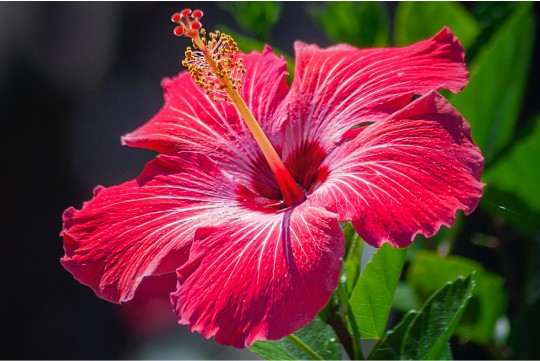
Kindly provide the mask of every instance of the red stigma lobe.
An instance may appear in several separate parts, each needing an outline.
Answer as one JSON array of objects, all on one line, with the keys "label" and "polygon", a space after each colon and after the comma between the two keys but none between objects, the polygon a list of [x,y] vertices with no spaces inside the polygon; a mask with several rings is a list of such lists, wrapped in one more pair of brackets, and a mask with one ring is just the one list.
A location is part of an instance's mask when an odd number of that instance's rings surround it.
[{"label": "red stigma lobe", "polygon": [[192,12],[191,9],[185,9],[178,13],[174,13],[171,18],[172,22],[179,24],[174,30],[173,32],[176,36],[180,36],[184,35],[193,38],[199,35],[199,31],[202,27],[202,23],[198,20],[203,16],[203,12],[201,10],[197,9]]}]

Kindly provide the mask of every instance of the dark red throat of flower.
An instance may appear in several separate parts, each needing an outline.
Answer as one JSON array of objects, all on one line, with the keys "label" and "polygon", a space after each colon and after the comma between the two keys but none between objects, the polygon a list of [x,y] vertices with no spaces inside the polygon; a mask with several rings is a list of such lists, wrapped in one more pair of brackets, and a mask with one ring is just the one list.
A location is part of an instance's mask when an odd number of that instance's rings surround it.
[{"label": "dark red throat of flower", "polygon": [[305,192],[295,181],[265,134],[238,91],[242,87],[241,76],[245,71],[242,64],[242,60],[237,58],[233,61],[238,50],[237,44],[230,36],[217,31],[209,34],[210,41],[206,40],[206,32],[202,27],[200,20],[204,13],[200,10],[184,9],[179,13],[173,14],[171,20],[179,25],[175,27],[174,34],[178,36],[186,36],[191,38],[195,52],[188,48],[186,52],[186,58],[183,63],[188,69],[196,83],[204,89],[208,95],[212,95],[215,101],[224,100],[233,104],[241,115],[254,137],[275,176],[283,197],[283,203],[287,206],[295,205],[305,200]]}]

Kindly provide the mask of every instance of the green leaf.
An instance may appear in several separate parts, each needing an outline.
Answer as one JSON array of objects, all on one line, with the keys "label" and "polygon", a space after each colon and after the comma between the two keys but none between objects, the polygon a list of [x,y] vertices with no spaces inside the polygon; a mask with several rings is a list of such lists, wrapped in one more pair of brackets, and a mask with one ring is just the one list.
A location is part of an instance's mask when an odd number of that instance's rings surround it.
[{"label": "green leaf", "polygon": [[472,290],[474,286],[474,282],[471,275],[466,278],[459,277],[456,281],[447,284],[434,294],[430,298],[409,326],[401,347],[401,359],[437,359],[448,355],[448,343],[456,328],[468,301],[472,296]]},{"label": "green leaf", "polygon": [[413,287],[421,298],[425,299],[433,292],[449,281],[455,279],[461,275],[468,275],[475,272],[475,278],[476,286],[473,297],[457,330],[459,335],[482,344],[489,343],[492,339],[497,320],[504,314],[507,302],[507,296],[502,278],[487,272],[479,263],[466,258],[455,256],[442,257],[432,252],[422,251],[411,262],[407,274],[407,283]]},{"label": "green leaf", "polygon": [[419,305],[417,297],[415,292],[412,286],[404,282],[399,282],[397,287],[395,293],[392,306],[395,310],[399,310],[405,312],[406,312],[412,309],[418,309]]},{"label": "green leaf", "polygon": [[418,315],[417,311],[412,310],[405,314],[400,322],[391,330],[386,333],[381,343],[373,350],[369,356],[369,359],[374,360],[396,360],[401,358],[401,346],[404,338],[411,324]]},{"label": "green leaf", "polygon": [[466,305],[472,294],[474,283],[471,276],[464,279],[460,277],[453,283],[449,282],[430,297],[421,311],[409,311],[402,319],[398,325],[386,333],[382,341],[369,356],[369,359],[377,360],[386,359],[453,359],[449,343],[450,338],[453,334]]},{"label": "green leaf", "polygon": [[469,275],[474,272],[478,272],[484,268],[477,262],[466,258],[455,256],[451,256],[443,257],[434,252],[428,251],[420,251],[411,262],[406,274],[407,283],[417,290],[426,298],[449,281],[453,280],[462,275]]},{"label": "green leaf", "polygon": [[474,16],[483,26],[488,27],[492,25],[497,26],[497,22],[501,19],[508,15],[515,7],[515,3],[506,1],[487,1],[485,2],[478,2],[471,6],[471,11]]},{"label": "green leaf", "polygon": [[400,2],[396,10],[395,31],[394,37],[396,45],[401,46],[408,45],[421,40],[427,39],[431,37],[441,30],[444,26],[448,26],[467,50],[474,42],[480,31],[480,26],[471,14],[467,11],[463,5],[457,2],[440,1],[442,2]]},{"label": "green leaf", "polygon": [[269,36],[270,31],[280,17],[282,5],[281,2],[269,1],[254,1],[236,2],[233,1],[229,2],[224,2],[219,4],[223,9],[227,11],[235,18],[236,22],[246,30],[250,31],[256,36],[258,40],[267,41]]},{"label": "green leaf", "polygon": [[450,342],[447,342],[445,347],[441,350],[439,354],[435,359],[442,360],[453,360],[453,357]]},{"label": "green leaf", "polygon": [[[294,352],[290,352],[276,342],[260,341],[256,341],[252,346],[248,347],[249,350],[269,360],[296,360],[297,358]],[[305,356],[302,352],[302,357],[306,357]]]},{"label": "green leaf", "polygon": [[276,341],[258,341],[248,348],[249,350],[267,359],[277,360],[320,359],[332,360],[341,358],[341,351],[339,343],[333,329],[317,316],[309,325],[296,332],[293,337],[286,337]]},{"label": "green leaf", "polygon": [[485,172],[483,180],[487,183],[488,187],[494,187],[499,190],[513,194],[535,211],[540,212],[540,180],[540,170],[538,167],[538,161],[540,158],[540,115],[533,120],[534,127],[532,131],[523,139],[512,148],[510,152],[506,154],[495,164]]},{"label": "green leaf", "polygon": [[474,140],[482,150],[487,164],[495,159],[496,155],[512,140],[522,105],[530,65],[535,29],[534,14],[531,8],[532,3],[519,3],[519,6],[491,38],[489,42],[480,50],[470,67],[470,82],[461,93],[450,97],[451,102],[471,124],[472,134]]},{"label": "green leaf", "polygon": [[452,353],[450,348],[449,341],[455,330],[458,322],[462,315],[465,307],[472,294],[474,283],[471,276],[464,279],[460,276],[454,283],[449,282],[430,297],[420,312],[412,310],[406,314],[397,326],[386,333],[382,341],[370,355],[369,359],[377,360],[386,359],[452,359]]},{"label": "green leaf", "polygon": [[375,254],[371,260],[364,268],[357,282],[349,301],[349,311],[348,309],[349,326],[357,337],[373,339],[381,339],[384,333],[394,294],[405,261],[407,249],[394,248],[386,242]]},{"label": "green leaf", "polygon": [[334,42],[342,42],[362,47],[384,46],[388,45],[389,31],[389,22],[387,10],[384,4],[377,2],[364,1],[362,2],[330,2],[321,7],[319,4],[308,8],[308,12],[315,21],[320,24],[325,31],[327,36]]}]

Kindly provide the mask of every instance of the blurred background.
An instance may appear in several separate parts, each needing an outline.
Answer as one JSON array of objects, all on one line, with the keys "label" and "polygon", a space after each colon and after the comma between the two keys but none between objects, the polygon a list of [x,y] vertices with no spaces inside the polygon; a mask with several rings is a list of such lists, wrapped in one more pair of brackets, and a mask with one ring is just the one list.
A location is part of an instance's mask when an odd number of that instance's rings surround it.
[{"label": "blurred background", "polygon": [[[0,318],[0,359],[114,359],[123,358],[226,359],[259,358],[248,351],[222,347],[177,324],[167,297],[143,297],[120,307],[97,298],[89,288],[79,284],[58,263],[63,251],[60,237],[62,212],[71,205],[79,208],[83,201],[90,199],[95,185],[111,186],[135,178],[155,153],[120,146],[120,136],[148,121],[163,105],[160,81],[183,70],[180,63],[188,40],[175,38],[169,16],[185,7],[200,8],[205,12],[203,23],[207,29],[231,30],[243,51],[259,50],[266,41],[293,62],[293,43],[296,39],[325,46],[343,41],[360,47],[402,45],[430,37],[447,24],[464,44],[472,83],[460,94],[449,99],[472,124],[473,137],[486,155],[486,193],[477,211],[470,217],[459,217],[456,226],[429,240],[419,239],[409,251],[407,266],[395,300],[395,323],[403,311],[417,306],[450,275],[476,270],[478,287],[453,344],[455,358],[540,358],[537,326],[540,322],[540,49],[537,22],[540,8],[539,3],[482,2],[452,3],[326,3],[322,2],[250,3],[60,3],[0,3],[0,36],[1,198],[2,282]],[[160,294],[149,282],[140,293]]]}]

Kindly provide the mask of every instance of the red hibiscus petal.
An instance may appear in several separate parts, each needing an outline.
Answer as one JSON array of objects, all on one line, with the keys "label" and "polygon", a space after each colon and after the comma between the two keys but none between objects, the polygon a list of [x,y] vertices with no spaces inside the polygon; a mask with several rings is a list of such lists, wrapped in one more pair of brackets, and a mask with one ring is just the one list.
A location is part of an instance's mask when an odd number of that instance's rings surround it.
[{"label": "red hibiscus petal", "polygon": [[[263,173],[263,178],[269,178],[264,174],[271,174],[259,148],[247,127],[232,104],[222,101],[215,102],[193,80],[187,71],[172,79],[165,79],[162,83],[165,93],[165,105],[155,117],[133,132],[126,135],[122,138],[123,143],[132,146],[152,149],[164,154],[175,155],[182,151],[202,152],[218,162],[225,170],[243,179],[261,178],[252,175]],[[240,92],[246,103],[272,141],[281,143],[280,134],[273,119],[278,106],[289,90],[286,81],[286,61],[274,55],[269,46],[261,53],[239,54],[244,60],[244,68],[246,72],[243,78],[243,85]]]},{"label": "red hibiscus petal", "polygon": [[63,233],[65,255],[61,261],[64,267],[72,273],[76,279],[92,288],[98,296],[113,302],[126,302],[132,298],[143,277],[174,272],[187,260],[195,231],[198,227],[214,224],[213,220],[230,207],[237,186],[223,174],[207,156],[192,154],[182,154],[182,158],[162,156],[148,163],[141,175],[137,179],[110,188],[96,187],[93,200],[85,203],[80,211],[70,207],[65,212]]},{"label": "red hibiscus petal", "polygon": [[289,122],[283,152],[283,158],[290,169],[296,168],[298,164],[308,161],[302,154],[310,154],[313,147],[329,153],[351,127],[360,123],[378,121],[407,105],[414,94],[425,94],[433,90],[444,88],[457,92],[465,86],[468,80],[468,73],[465,66],[463,50],[455,36],[446,27],[433,38],[402,48],[358,49],[342,45],[321,49],[314,45],[307,45],[300,42],[295,43],[296,61],[295,78],[288,97],[289,104],[280,110],[289,117],[279,117]]},{"label": "red hibiscus petal", "polygon": [[409,245],[416,234],[431,236],[437,232],[441,225],[451,225],[455,218],[455,213],[459,208],[467,214],[472,212],[478,204],[483,185],[479,181],[483,166],[483,159],[480,151],[471,139],[469,125],[453,107],[439,93],[431,92],[412,103],[386,120],[369,125],[353,139],[336,148],[323,163],[314,193],[310,197],[311,202],[327,206],[330,210],[339,214],[341,220],[351,219],[358,233],[371,245],[378,246],[385,242],[401,247]]},{"label": "red hibiscus petal", "polygon": [[217,342],[242,348],[258,340],[272,340],[281,338],[309,323],[327,302],[337,284],[344,247],[343,235],[335,215],[305,202],[295,208],[279,213],[268,214],[251,212],[237,217],[236,221],[198,230],[188,263],[178,271],[179,281],[177,291],[171,295],[180,323],[189,325],[191,331],[197,331],[208,338],[214,335]]}]

